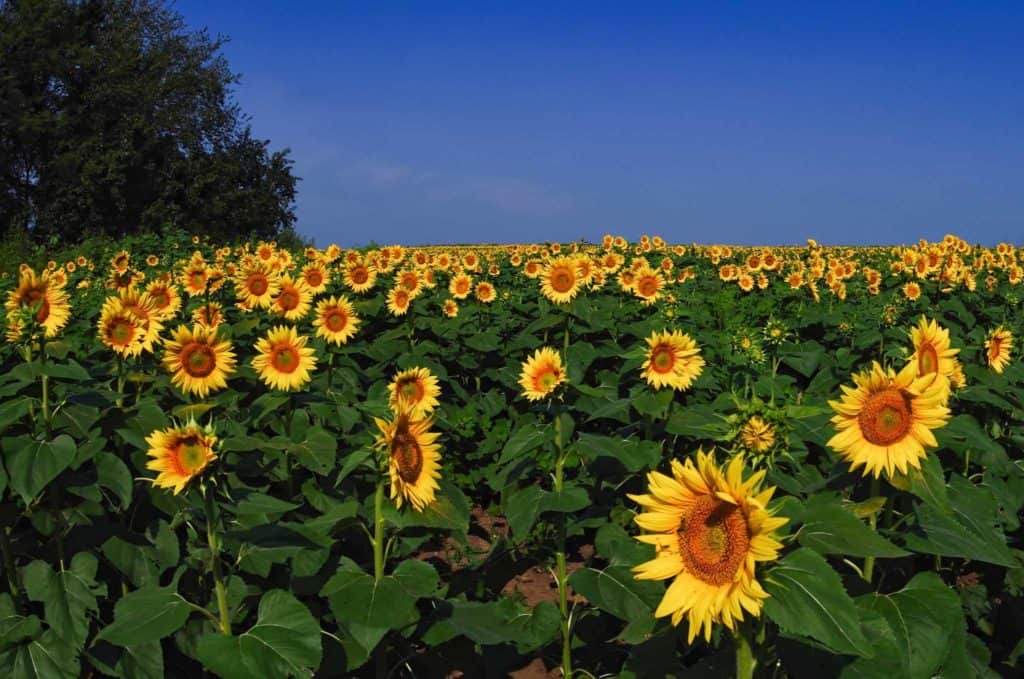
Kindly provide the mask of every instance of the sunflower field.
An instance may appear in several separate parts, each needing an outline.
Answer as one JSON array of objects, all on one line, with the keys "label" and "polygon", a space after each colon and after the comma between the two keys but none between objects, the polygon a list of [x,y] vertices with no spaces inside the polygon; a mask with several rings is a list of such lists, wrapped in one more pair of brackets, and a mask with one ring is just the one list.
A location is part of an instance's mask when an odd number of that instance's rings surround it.
[{"label": "sunflower field", "polygon": [[6,339],[0,349],[0,675],[7,677],[606,677],[998,677],[1024,674],[1024,366],[1019,358],[1024,248],[976,246],[951,235],[939,242],[875,248],[699,246],[607,236],[599,243],[288,250],[273,243],[160,242],[150,251],[127,251],[114,242],[102,256],[27,264],[1,281]]}]

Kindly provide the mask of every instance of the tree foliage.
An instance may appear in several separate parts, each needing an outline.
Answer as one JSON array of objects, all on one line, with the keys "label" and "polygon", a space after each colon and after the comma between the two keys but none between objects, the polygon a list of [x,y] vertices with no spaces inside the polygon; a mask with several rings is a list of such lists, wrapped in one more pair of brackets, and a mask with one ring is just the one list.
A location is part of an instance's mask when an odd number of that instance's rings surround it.
[{"label": "tree foliage", "polygon": [[249,119],[232,98],[232,86],[239,82],[220,50],[226,39],[187,29],[182,17],[156,0],[0,0],[0,229],[40,242],[99,235],[119,237],[169,224],[220,238],[277,236],[293,226],[296,182],[287,150],[270,152],[268,142],[253,138]]}]

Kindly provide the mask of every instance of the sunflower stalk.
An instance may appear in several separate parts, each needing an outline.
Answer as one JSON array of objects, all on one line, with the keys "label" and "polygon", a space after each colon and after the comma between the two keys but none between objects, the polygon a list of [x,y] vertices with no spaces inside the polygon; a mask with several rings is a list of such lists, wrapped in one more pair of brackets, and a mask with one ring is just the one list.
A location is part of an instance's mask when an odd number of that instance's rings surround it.
[{"label": "sunflower stalk", "polygon": [[212,489],[204,487],[201,492],[203,496],[207,527],[207,538],[210,551],[210,565],[213,578],[218,606],[220,631],[225,635],[231,635],[231,624],[225,584],[222,576],[219,552],[220,544],[215,518],[215,506]]},{"label": "sunflower stalk", "polygon": [[375,583],[380,583],[384,577],[385,555],[385,539],[383,510],[384,500],[384,489],[385,483],[383,474],[377,485],[374,500],[374,531],[372,542],[374,557],[374,577]]},{"label": "sunflower stalk", "polygon": [[[875,556],[866,556],[863,571],[863,577],[866,582],[871,583],[872,579],[875,561]],[[878,477],[873,477],[870,486],[870,498],[878,497],[880,491],[880,481]],[[872,532],[876,531],[878,512],[876,511],[871,514],[869,518],[869,525]],[[886,505],[888,502],[888,498],[886,498]]]},{"label": "sunflower stalk", "polygon": [[[556,547],[556,581],[559,598],[559,608],[561,616],[562,648],[562,676],[568,678],[572,676],[571,643],[571,623],[568,606],[566,555],[566,535],[565,514],[559,513],[557,520],[558,543]],[[555,433],[555,441],[557,452],[554,474],[554,489],[556,493],[561,494],[563,489],[564,481],[564,465],[566,457],[563,451],[562,434],[562,427],[560,414],[556,412],[554,425]],[[568,341],[568,324],[566,330],[566,341]]]},{"label": "sunflower stalk", "polygon": [[743,625],[739,625],[734,632],[734,636],[736,644],[736,675],[737,679],[752,679],[757,664],[752,645],[749,636],[749,631],[745,629]]},{"label": "sunflower stalk", "polygon": [[119,353],[115,355],[116,364],[117,388],[116,406],[123,409],[125,376],[124,363],[122,356]]},{"label": "sunflower stalk", "polygon": [[49,439],[52,434],[52,428],[50,416],[49,399],[49,377],[47,374],[46,349],[46,341],[45,332],[40,335],[40,350],[39,355],[41,379],[41,414],[47,438]]}]

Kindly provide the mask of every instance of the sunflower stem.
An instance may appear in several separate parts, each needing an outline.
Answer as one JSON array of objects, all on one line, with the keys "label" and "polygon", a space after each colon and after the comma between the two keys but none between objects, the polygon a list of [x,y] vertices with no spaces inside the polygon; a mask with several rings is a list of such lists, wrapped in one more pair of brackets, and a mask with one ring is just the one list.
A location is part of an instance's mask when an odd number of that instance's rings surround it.
[{"label": "sunflower stem", "polygon": [[[871,583],[872,579],[875,561],[875,556],[866,556],[863,571],[863,577],[866,582]],[[880,481],[878,477],[874,476],[871,481],[870,488],[870,498],[878,497],[880,491]],[[876,511],[871,514],[869,518],[869,525],[872,532],[876,531],[878,512]]]},{"label": "sunflower stem", "polygon": [[117,392],[116,405],[119,409],[123,408],[124,394],[123,395],[125,381],[124,370],[124,361],[121,355],[119,353],[115,355],[116,361],[117,385]]},{"label": "sunflower stem", "polygon": [[204,506],[206,515],[208,544],[211,552],[210,559],[211,572],[214,580],[215,589],[219,612],[219,623],[220,631],[225,635],[231,635],[231,624],[226,592],[222,574],[219,553],[220,544],[215,521],[215,506],[212,489],[203,487],[202,492],[204,500]]},{"label": "sunflower stem", "polygon": [[383,476],[379,481],[377,485],[374,501],[374,534],[373,538],[374,562],[374,575],[375,583],[380,583],[384,576],[384,521],[383,516],[384,490],[385,482]]},{"label": "sunflower stem", "polygon": [[[572,676],[571,646],[571,630],[568,603],[566,557],[566,534],[565,515],[560,513],[557,520],[558,541],[556,555],[556,581],[559,597],[559,608],[561,616],[562,648],[562,676],[567,679]],[[560,414],[556,412],[554,425],[557,454],[555,463],[554,488],[556,493],[561,494],[563,489],[565,456],[563,452],[562,435],[562,427]],[[565,332],[568,340],[568,325]]]},{"label": "sunflower stem", "polygon": [[49,399],[49,377],[46,373],[47,368],[46,359],[46,345],[45,332],[40,337],[40,349],[39,356],[41,375],[41,413],[48,440],[52,434],[52,430],[50,418]]},{"label": "sunflower stem", "polygon": [[738,626],[734,633],[734,637],[736,642],[736,675],[737,679],[752,679],[756,665],[756,660],[753,653],[753,649],[747,631]]}]

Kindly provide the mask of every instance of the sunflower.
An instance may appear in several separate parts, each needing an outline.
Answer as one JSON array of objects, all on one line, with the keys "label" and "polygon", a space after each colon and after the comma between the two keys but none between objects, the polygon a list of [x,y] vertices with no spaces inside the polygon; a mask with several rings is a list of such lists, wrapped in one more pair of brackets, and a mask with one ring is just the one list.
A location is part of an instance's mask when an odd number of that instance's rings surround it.
[{"label": "sunflower", "polygon": [[449,286],[449,291],[453,298],[458,300],[465,299],[469,296],[473,289],[472,278],[466,274],[461,273],[452,277]]},{"label": "sunflower", "polygon": [[313,324],[316,329],[316,336],[320,337],[331,343],[339,345],[344,344],[354,335],[361,320],[355,313],[352,305],[346,296],[332,297],[319,301],[316,309]]},{"label": "sunflower", "polygon": [[247,267],[243,268],[240,274],[235,280],[236,296],[247,304],[249,308],[268,308],[280,291],[280,282],[277,276],[266,263],[259,261]]},{"label": "sunflower", "polygon": [[542,295],[554,303],[569,304],[578,293],[582,284],[578,263],[575,257],[559,257],[549,261],[540,274],[540,287]]},{"label": "sunflower", "polygon": [[128,271],[130,257],[128,251],[123,250],[114,255],[114,256],[111,260],[111,268],[112,270],[122,274]]},{"label": "sunflower", "polygon": [[911,356],[909,360],[916,363],[919,376],[938,374],[948,387],[948,383],[954,373],[955,357],[960,350],[951,348],[948,330],[940,327],[935,320],[929,321],[922,315],[917,326],[911,329],[911,336],[915,351]]},{"label": "sunflower", "polygon": [[152,458],[146,465],[147,469],[160,472],[153,482],[156,487],[171,488],[176,496],[187,483],[201,473],[217,456],[213,450],[217,438],[210,427],[201,427],[193,420],[183,425],[153,432],[146,440],[150,447],[146,455]]},{"label": "sunflower", "polygon": [[744,448],[753,453],[764,453],[768,451],[774,446],[776,439],[776,432],[774,426],[757,415],[753,415],[743,425],[739,433],[739,439]]},{"label": "sunflower", "polygon": [[208,304],[202,305],[194,310],[191,316],[193,322],[207,329],[215,329],[224,321],[222,306],[219,302],[212,301]]},{"label": "sunflower", "polygon": [[122,302],[123,306],[142,322],[145,333],[142,347],[144,351],[152,352],[156,343],[160,340],[160,333],[163,328],[160,313],[155,302],[147,293],[132,286],[118,291],[118,295]]},{"label": "sunflower", "polygon": [[659,298],[661,290],[665,287],[665,280],[659,271],[651,268],[645,264],[636,271],[636,277],[632,287],[634,294],[641,299],[644,306],[652,304]]},{"label": "sunflower", "polygon": [[921,296],[921,287],[915,282],[907,282],[902,288],[903,293],[906,298],[911,301],[915,301]]},{"label": "sunflower", "polygon": [[398,373],[388,387],[389,395],[389,404],[397,412],[401,404],[411,417],[418,419],[432,412],[439,403],[437,398],[440,394],[438,379],[427,368],[417,367]]},{"label": "sunflower", "polygon": [[301,278],[305,283],[312,294],[317,295],[325,291],[330,281],[330,274],[327,268],[319,262],[315,261],[305,266],[301,272]]},{"label": "sunflower", "polygon": [[375,285],[376,279],[376,268],[370,264],[359,262],[355,262],[350,264],[345,268],[343,276],[343,281],[354,293],[361,293],[369,290]]},{"label": "sunflower", "polygon": [[759,489],[765,472],[760,470],[743,481],[743,459],[736,455],[724,473],[710,454],[698,449],[696,467],[691,459],[682,464],[676,460],[671,462],[672,477],[655,471],[648,474],[649,494],[628,496],[645,510],[635,517],[636,524],[648,533],[636,539],[656,547],[656,558],[632,568],[636,578],[642,580],[673,579],[655,612],[656,617],[671,616],[672,625],[678,625],[685,616],[689,623],[688,641],[692,642],[699,632],[710,642],[713,623],[720,622],[730,629],[744,618],[743,608],[753,616],[759,616],[763,600],[768,597],[755,575],[756,562],[775,560],[782,546],[773,533],[789,520],[774,516],[766,507],[776,488]]},{"label": "sunflower", "polygon": [[993,331],[985,342],[988,364],[996,373],[1002,373],[1004,369],[1008,364],[1013,346],[1013,336],[1010,331],[1000,326]]},{"label": "sunflower", "polygon": [[486,281],[480,281],[475,288],[475,295],[478,301],[485,303],[490,303],[494,301],[496,297],[496,292],[493,285]]},{"label": "sunflower", "polygon": [[654,333],[647,338],[648,350],[642,367],[644,380],[657,389],[668,385],[677,390],[686,390],[701,373],[705,363],[695,342],[687,335],[677,330],[672,332]]},{"label": "sunflower", "polygon": [[306,316],[310,310],[313,296],[309,288],[302,279],[294,279],[289,276],[281,276],[280,281],[280,288],[270,307],[272,313],[291,322],[297,322]]},{"label": "sunflower", "polygon": [[146,331],[143,320],[126,308],[120,298],[116,296],[107,298],[102,308],[99,320],[97,325],[99,338],[103,344],[122,356],[130,357],[141,354],[146,337]]},{"label": "sunflower", "polygon": [[209,278],[209,271],[205,262],[192,260],[181,273],[180,281],[183,286],[190,296],[195,296],[205,294]]},{"label": "sunflower", "polygon": [[458,316],[459,311],[459,307],[457,303],[454,299],[445,299],[443,310],[445,315],[450,318],[454,318]]},{"label": "sunflower", "polygon": [[375,444],[387,450],[389,461],[390,497],[399,509],[405,500],[417,511],[421,511],[434,501],[438,487],[440,451],[437,443],[438,433],[429,431],[432,421],[428,419],[414,420],[408,411],[400,410],[392,421],[374,418],[381,433]]},{"label": "sunflower", "polygon": [[23,310],[34,311],[34,320],[42,327],[47,338],[55,337],[66,325],[70,316],[70,306],[66,292],[52,280],[48,271],[37,276],[31,268],[27,268],[20,274],[18,287],[10,291],[5,306],[7,312],[9,335],[20,335],[21,324],[17,324],[17,333],[14,333],[12,321],[17,313]]},{"label": "sunflower", "polygon": [[918,376],[916,362],[909,362],[897,375],[890,369],[885,372],[876,361],[871,369],[852,376],[857,387],[842,386],[844,394],[841,400],[829,402],[836,413],[831,420],[838,431],[827,443],[851,464],[851,470],[864,465],[864,475],[871,473],[877,478],[883,470],[891,477],[897,470],[906,475],[908,465],[920,469],[920,459],[925,457],[925,446],[938,446],[932,430],[944,426],[949,418],[949,410],[944,404],[946,396],[943,383],[932,375]]},{"label": "sunflower", "polygon": [[412,299],[410,293],[404,287],[396,286],[389,291],[387,297],[387,308],[393,315],[398,316],[405,315],[408,311]]},{"label": "sunflower", "polygon": [[180,325],[172,334],[171,339],[165,341],[165,350],[163,364],[168,371],[172,373],[172,383],[181,388],[183,392],[195,394],[204,399],[210,391],[221,389],[227,386],[226,378],[235,371],[235,355],[231,350],[232,346],[230,340],[219,341],[216,329],[208,329],[197,325],[191,331],[186,325]]},{"label": "sunflower", "polygon": [[149,296],[153,303],[158,317],[163,320],[173,317],[181,307],[182,300],[176,286],[172,283],[161,279],[157,279],[152,282],[146,287],[145,291]]},{"label": "sunflower", "polygon": [[527,361],[523,363],[519,382],[523,389],[523,396],[532,401],[541,399],[552,393],[558,385],[567,381],[566,371],[563,367],[561,357],[555,350],[548,347],[544,347],[537,350]]},{"label": "sunflower", "polygon": [[304,336],[298,336],[294,326],[279,326],[269,330],[267,336],[259,340],[255,346],[258,353],[252,360],[253,367],[258,373],[260,377],[269,387],[286,391],[297,390],[311,380],[311,371],[315,369],[317,361],[313,348],[306,346],[308,338]]}]

